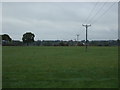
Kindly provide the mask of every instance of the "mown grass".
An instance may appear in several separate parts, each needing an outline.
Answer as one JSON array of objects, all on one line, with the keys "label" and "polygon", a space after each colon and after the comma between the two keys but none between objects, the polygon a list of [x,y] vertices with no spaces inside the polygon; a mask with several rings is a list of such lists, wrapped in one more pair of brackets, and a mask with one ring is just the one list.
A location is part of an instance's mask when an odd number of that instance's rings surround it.
[{"label": "mown grass", "polygon": [[3,57],[3,88],[117,88],[118,86],[118,48],[116,47],[90,47],[88,48],[88,52],[85,52],[85,47],[3,47],[2,55]]}]

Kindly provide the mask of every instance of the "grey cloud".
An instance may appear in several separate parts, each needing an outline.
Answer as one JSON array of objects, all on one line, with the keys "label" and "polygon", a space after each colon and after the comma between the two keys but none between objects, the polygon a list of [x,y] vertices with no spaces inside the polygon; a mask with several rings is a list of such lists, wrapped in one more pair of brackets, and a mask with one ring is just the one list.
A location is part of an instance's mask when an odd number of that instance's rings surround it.
[{"label": "grey cloud", "polygon": [[[27,31],[32,31],[36,35],[35,39],[42,39],[40,40],[47,39],[61,39],[68,40],[76,38],[76,34],[80,34],[80,38],[82,41],[85,37],[85,28],[81,25],[86,22],[85,21],[86,18],[93,7],[95,3],[87,3],[89,2],[82,3],[84,2],[76,3],[54,3],[50,2],[52,3],[3,3],[3,27],[3,33],[7,33],[11,35],[14,39],[18,39],[21,40],[22,34],[26,32]],[[117,6],[114,6],[108,13],[108,14],[104,15],[104,17],[98,19],[100,20],[89,28],[89,39],[117,39],[117,15],[118,14],[117,10]],[[111,3],[107,3],[107,4],[105,8],[106,10]],[[93,15],[95,12],[94,10]],[[101,2],[100,5],[102,5]]]}]

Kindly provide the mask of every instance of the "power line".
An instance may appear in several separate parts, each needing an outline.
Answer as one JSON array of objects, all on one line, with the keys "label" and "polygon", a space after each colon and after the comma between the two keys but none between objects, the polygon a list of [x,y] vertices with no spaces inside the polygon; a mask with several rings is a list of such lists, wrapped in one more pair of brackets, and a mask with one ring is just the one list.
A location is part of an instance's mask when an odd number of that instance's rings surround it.
[{"label": "power line", "polygon": [[89,18],[92,14],[98,4],[98,2],[96,2],[94,6],[88,16],[85,21],[87,24],[87,22],[89,19]]},{"label": "power line", "polygon": [[104,2],[103,4],[95,14],[88,22],[90,23],[94,18],[95,20],[95,18],[100,12],[104,7],[105,6],[107,2]]},{"label": "power line", "polygon": [[118,1],[120,0],[118,0],[111,5],[110,6],[107,10],[106,10],[95,20],[94,21],[93,23],[93,21],[91,22],[92,24],[97,22],[95,22],[95,21],[99,19],[98,18],[100,18],[106,14],[116,3]]}]

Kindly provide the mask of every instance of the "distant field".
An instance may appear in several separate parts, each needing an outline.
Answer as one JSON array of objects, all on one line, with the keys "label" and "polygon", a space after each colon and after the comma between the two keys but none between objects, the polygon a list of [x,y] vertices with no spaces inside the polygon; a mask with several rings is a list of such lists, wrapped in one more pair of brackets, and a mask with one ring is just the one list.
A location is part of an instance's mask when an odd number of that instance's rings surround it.
[{"label": "distant field", "polygon": [[118,48],[116,47],[90,47],[88,48],[88,52],[85,52],[85,47],[3,47],[3,52],[2,50],[3,56],[3,88],[117,88],[118,86]]}]

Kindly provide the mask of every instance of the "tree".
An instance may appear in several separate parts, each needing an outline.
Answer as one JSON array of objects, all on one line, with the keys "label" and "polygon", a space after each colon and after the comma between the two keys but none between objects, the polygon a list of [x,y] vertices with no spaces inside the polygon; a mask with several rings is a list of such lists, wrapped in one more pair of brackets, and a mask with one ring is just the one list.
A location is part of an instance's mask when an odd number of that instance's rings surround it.
[{"label": "tree", "polygon": [[120,39],[117,39],[118,46],[120,46]]},{"label": "tree", "polygon": [[34,42],[34,39],[35,35],[33,33],[29,32],[28,32],[24,34],[23,35],[22,39],[25,44],[26,42],[28,46],[30,44],[28,43]]},{"label": "tree", "polygon": [[8,34],[3,34],[2,36],[2,40],[4,40],[8,42],[12,41],[12,40]]}]

